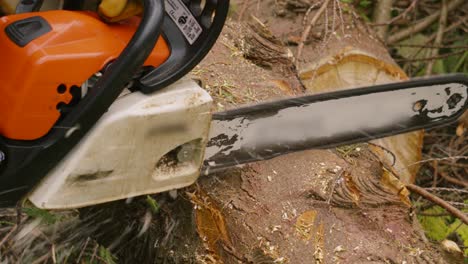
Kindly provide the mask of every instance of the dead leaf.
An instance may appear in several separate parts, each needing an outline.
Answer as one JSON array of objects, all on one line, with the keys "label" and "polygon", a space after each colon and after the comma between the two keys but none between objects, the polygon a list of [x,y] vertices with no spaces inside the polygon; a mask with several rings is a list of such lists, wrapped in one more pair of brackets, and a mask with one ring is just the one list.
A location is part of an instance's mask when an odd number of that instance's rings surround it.
[{"label": "dead leaf", "polygon": [[402,182],[395,176],[390,172],[384,169],[381,179],[381,181],[382,185],[391,190],[393,193],[398,195],[402,203],[404,203],[406,206],[411,207],[411,202],[409,198],[410,193]]},{"label": "dead leaf", "polygon": [[220,209],[219,209],[208,195],[200,190],[195,193],[189,195],[191,201],[195,206],[195,218],[197,230],[200,237],[203,241],[208,251],[215,252],[221,252],[220,243],[228,246],[232,246],[229,236],[225,221]]},{"label": "dead leaf", "polygon": [[350,173],[346,171],[344,171],[343,176],[344,177],[346,186],[349,191],[354,203],[357,205],[359,205],[360,201],[361,193],[355,183]]}]

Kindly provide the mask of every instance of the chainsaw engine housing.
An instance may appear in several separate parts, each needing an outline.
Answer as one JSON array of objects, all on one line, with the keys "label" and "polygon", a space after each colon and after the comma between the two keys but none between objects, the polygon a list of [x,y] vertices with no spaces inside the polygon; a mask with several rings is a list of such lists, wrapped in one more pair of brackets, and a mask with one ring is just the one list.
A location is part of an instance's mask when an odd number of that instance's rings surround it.
[{"label": "chainsaw engine housing", "polygon": [[[136,30],[140,19],[134,18],[118,24],[107,24],[99,20],[94,13],[57,10],[53,11],[7,16],[0,18],[0,50],[2,54],[2,64],[0,64],[0,135],[10,139],[19,140],[33,140],[45,136],[63,113],[64,108],[74,106],[82,97],[81,86],[93,74],[100,71],[118,57]],[[163,63],[170,55],[169,47],[161,37],[143,66],[157,66]]]},{"label": "chainsaw engine housing", "polygon": [[109,109],[88,134],[49,174],[30,195],[30,200],[38,207],[50,209],[60,209],[81,207],[140,195],[160,192],[187,186],[195,182],[199,175],[209,131],[211,118],[212,99],[207,92],[191,80],[181,80],[170,86],[150,95],[139,93],[131,93],[120,97]]}]

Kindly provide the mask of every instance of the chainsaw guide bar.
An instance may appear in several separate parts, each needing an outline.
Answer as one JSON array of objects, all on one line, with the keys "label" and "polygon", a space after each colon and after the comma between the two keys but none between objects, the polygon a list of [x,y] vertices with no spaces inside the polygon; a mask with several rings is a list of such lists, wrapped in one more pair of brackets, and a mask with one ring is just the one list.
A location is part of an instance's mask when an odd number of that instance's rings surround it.
[{"label": "chainsaw guide bar", "polygon": [[314,148],[326,148],[366,141],[425,128],[430,128],[451,123],[457,120],[468,107],[468,79],[462,75],[435,77],[367,87],[329,93],[292,98],[245,107],[214,114],[202,172],[206,174],[241,164],[269,159],[292,152]]}]

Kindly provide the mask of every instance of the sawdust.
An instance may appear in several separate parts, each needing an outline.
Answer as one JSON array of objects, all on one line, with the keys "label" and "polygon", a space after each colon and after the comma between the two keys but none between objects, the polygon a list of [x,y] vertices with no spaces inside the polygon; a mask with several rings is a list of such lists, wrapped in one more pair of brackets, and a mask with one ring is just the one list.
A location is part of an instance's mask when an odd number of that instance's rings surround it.
[{"label": "sawdust", "polygon": [[315,218],[316,220],[317,213],[315,210],[311,210],[303,213],[297,218],[295,226],[296,228],[296,234],[302,238],[303,240],[308,241],[312,238],[314,230]]}]

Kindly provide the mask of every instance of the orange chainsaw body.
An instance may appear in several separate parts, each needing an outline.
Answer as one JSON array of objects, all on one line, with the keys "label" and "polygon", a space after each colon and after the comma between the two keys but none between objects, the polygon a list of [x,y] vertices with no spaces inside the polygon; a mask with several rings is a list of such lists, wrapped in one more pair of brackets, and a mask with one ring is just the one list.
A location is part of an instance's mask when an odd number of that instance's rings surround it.
[{"label": "orange chainsaw body", "polygon": [[[30,13],[0,17],[0,135],[7,138],[17,140],[33,140],[45,136],[60,117],[59,105],[69,104],[72,98],[70,91],[72,87],[79,87],[95,73],[103,69],[108,63],[117,58],[135,32],[140,19],[135,17],[118,24],[107,24],[101,21],[94,13],[65,11],[61,10],[36,13]],[[170,49],[163,38],[159,38],[158,42],[144,65],[158,67],[170,56]]]}]

